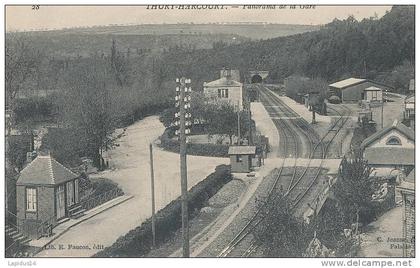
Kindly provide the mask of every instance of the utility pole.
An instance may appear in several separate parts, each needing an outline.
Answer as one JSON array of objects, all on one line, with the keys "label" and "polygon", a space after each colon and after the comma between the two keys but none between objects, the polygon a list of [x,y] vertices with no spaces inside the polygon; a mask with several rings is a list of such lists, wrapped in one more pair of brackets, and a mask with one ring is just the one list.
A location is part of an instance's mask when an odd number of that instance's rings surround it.
[{"label": "utility pole", "polygon": [[381,112],[381,129],[385,128],[384,127],[384,120],[383,116],[384,112],[384,101],[382,101]]},{"label": "utility pole", "polygon": [[254,141],[253,143],[253,137],[251,131],[252,130],[251,123],[252,122],[251,115],[251,111],[249,106],[248,115],[248,126],[249,140],[248,145],[253,145]]},{"label": "utility pole", "polygon": [[240,145],[240,137],[241,137],[240,133],[241,135],[240,130],[240,101],[238,101],[238,104],[237,109],[238,107],[237,115],[238,119],[237,117],[237,130],[238,134],[237,141],[237,145]]},{"label": "utility pole", "polygon": [[190,133],[190,129],[187,127],[191,126],[191,122],[187,118],[191,118],[191,114],[186,111],[190,108],[190,102],[191,98],[188,94],[192,91],[190,86],[191,80],[183,77],[180,79],[176,79],[177,84],[176,91],[178,93],[175,98],[176,102],[176,107],[179,107],[179,113],[175,113],[175,117],[179,117],[179,121],[176,122],[176,125],[179,125],[179,130],[176,131],[176,134],[179,135],[180,147],[180,161],[181,183],[181,192],[182,224],[183,250],[183,257],[189,257],[190,253],[189,246],[189,239],[188,216],[188,200],[187,193],[188,189],[187,180],[187,158],[186,135]]},{"label": "utility pole", "polygon": [[154,249],[156,246],[156,238],[155,219],[155,200],[154,181],[154,174],[153,155],[153,148],[152,143],[149,144],[150,156],[150,165],[151,185],[151,192],[152,212],[152,245]]},{"label": "utility pole", "polygon": [[384,127],[384,110],[385,98],[387,95],[387,90],[385,90],[385,93],[383,97],[382,95],[382,99],[381,114],[381,129],[385,128]]}]

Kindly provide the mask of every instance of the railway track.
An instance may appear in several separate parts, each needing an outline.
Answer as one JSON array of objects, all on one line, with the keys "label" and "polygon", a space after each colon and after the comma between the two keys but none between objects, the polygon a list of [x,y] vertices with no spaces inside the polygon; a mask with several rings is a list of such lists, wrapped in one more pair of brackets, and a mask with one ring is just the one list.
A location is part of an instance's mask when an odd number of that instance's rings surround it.
[{"label": "railway track", "polygon": [[[335,122],[328,131],[323,137],[320,142],[321,143],[325,142],[325,145],[323,147],[323,154],[320,165],[316,168],[316,173],[312,176],[313,178],[305,189],[299,196],[292,205],[292,209],[296,208],[300,204],[304,198],[308,193],[317,180],[321,172],[324,161],[327,157],[330,146],[337,135],[347,122],[349,118],[350,113],[350,109],[343,105],[347,113],[345,114],[334,109],[337,113],[339,115],[339,119],[335,121]],[[312,157],[309,162],[313,159]]]},{"label": "railway track", "polygon": [[[280,180],[284,175],[283,173],[286,157],[290,156],[295,158],[295,161],[292,173],[289,178],[290,182],[287,190],[289,190],[293,184],[294,177],[296,176],[297,171],[296,160],[299,153],[297,136],[291,126],[283,120],[279,119],[272,119],[277,128],[281,133],[282,146],[279,147],[284,149],[283,156],[284,156],[277,175],[270,189],[266,198],[270,198],[277,188]],[[217,257],[226,257],[243,241],[262,220],[257,218],[261,212],[261,208],[259,208],[240,231],[222,251]],[[296,116],[295,112],[285,109],[280,109],[280,112],[276,114],[281,117]],[[244,252],[252,252],[256,249],[256,245],[251,237],[250,247]],[[268,98],[268,105],[275,105],[276,108],[278,103],[273,103]]]},{"label": "railway track", "polygon": [[[270,107],[276,107],[285,115],[283,120],[287,120],[291,124],[295,130],[296,134],[301,133],[304,137],[304,143],[309,147],[306,151],[306,155],[302,155],[302,157],[305,156],[308,158],[322,158],[323,152],[324,151],[322,143],[317,146],[314,146],[319,143],[320,139],[319,135],[315,131],[306,121],[295,112],[288,107],[273,93],[269,90],[262,87],[261,85],[260,94],[262,103],[269,103]],[[274,121],[278,119],[273,119]]]},{"label": "railway track", "polygon": [[[289,150],[294,151],[295,157],[295,161],[292,174],[289,179],[289,185],[286,192],[284,193],[284,197],[288,197],[293,203],[291,208],[295,209],[308,193],[317,180],[322,170],[324,160],[327,156],[328,150],[332,142],[349,118],[342,113],[335,110],[340,117],[333,125],[324,136],[320,140],[313,129],[302,119],[290,120],[292,125],[301,130],[309,141],[311,145],[308,164],[305,167],[303,173],[298,176],[297,173],[296,159],[298,156],[298,148],[297,135],[293,135],[292,126],[284,121],[288,119],[273,119],[276,126],[282,133],[283,147],[285,151],[284,156],[288,155]],[[241,257],[250,257],[259,247],[255,240],[249,236],[252,231],[263,219],[258,217],[262,209],[260,207],[256,212],[235,237],[227,245],[217,257],[227,257],[244,239],[248,239],[249,245],[241,255]],[[296,113],[279,100],[272,92],[261,88],[259,93],[262,93],[263,98],[269,105],[274,104],[273,107],[277,107],[281,113],[280,117],[295,117]],[[284,176],[283,172],[284,168],[285,158],[283,158],[279,171],[273,184],[269,191],[267,198],[270,198],[277,188],[279,180]],[[321,159],[321,163],[314,171],[310,170],[311,160],[318,157]],[[292,148],[289,148],[290,144],[289,141],[292,137]],[[303,180],[304,177],[313,178],[309,180]],[[304,185],[298,185],[303,181]],[[346,106],[345,109],[349,110]]]}]

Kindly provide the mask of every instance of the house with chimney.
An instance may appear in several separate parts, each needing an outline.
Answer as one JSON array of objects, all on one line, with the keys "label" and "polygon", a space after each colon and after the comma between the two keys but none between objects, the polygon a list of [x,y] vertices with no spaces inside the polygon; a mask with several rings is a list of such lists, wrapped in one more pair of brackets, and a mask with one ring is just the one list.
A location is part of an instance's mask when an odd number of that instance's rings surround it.
[{"label": "house with chimney", "polygon": [[239,78],[239,74],[236,70],[224,69],[221,72],[221,78],[213,81],[208,82],[204,82],[203,87],[203,91],[206,96],[212,99],[229,102],[232,105],[237,109],[242,110],[244,109],[243,104],[243,84],[236,80],[234,80]]}]

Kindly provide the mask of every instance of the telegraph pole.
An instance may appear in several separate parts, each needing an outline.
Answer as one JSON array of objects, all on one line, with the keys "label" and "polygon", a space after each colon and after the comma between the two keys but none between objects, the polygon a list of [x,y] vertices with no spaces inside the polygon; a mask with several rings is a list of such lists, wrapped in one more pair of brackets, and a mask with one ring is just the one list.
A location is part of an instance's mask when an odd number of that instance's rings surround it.
[{"label": "telegraph pole", "polygon": [[175,117],[179,117],[179,121],[175,122],[177,126],[179,123],[179,130],[176,131],[176,134],[179,135],[180,147],[180,162],[181,184],[181,192],[182,224],[183,250],[183,257],[189,257],[190,253],[189,246],[189,239],[188,216],[188,200],[187,193],[188,189],[187,178],[187,158],[186,135],[190,133],[190,129],[187,127],[191,126],[191,122],[186,118],[191,118],[191,114],[186,111],[191,107],[189,102],[191,98],[188,94],[192,91],[190,86],[191,80],[184,77],[180,79],[176,79],[177,85],[176,91],[179,93],[175,98],[176,102],[176,106],[179,107],[179,113],[175,113]]},{"label": "telegraph pole", "polygon": [[156,238],[155,219],[155,200],[154,181],[154,174],[153,155],[153,150],[152,143],[150,143],[149,146],[150,153],[150,157],[151,183],[151,191],[152,211],[152,245],[154,249],[156,246]]},{"label": "telegraph pole", "polygon": [[238,104],[237,109],[238,107],[237,115],[238,119],[237,117],[237,130],[238,134],[237,132],[238,138],[237,136],[238,141],[237,139],[237,144],[240,145],[240,133],[241,135],[240,130],[240,103],[238,100]]}]

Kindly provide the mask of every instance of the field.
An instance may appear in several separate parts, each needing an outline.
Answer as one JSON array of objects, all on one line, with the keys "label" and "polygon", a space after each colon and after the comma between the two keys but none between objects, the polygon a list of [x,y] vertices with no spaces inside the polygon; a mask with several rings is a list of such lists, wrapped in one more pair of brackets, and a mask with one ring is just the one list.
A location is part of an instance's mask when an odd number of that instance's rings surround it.
[{"label": "field", "polygon": [[157,52],[170,48],[201,49],[212,49],[214,44],[221,43],[228,45],[240,44],[255,39],[263,39],[291,35],[316,30],[318,26],[293,25],[271,24],[231,24],[148,24],[149,25],[113,26],[107,26],[84,28],[80,28],[44,31],[37,31],[22,33],[17,33],[27,36],[31,41],[34,47],[45,50],[49,55],[53,55],[57,57],[87,57],[95,55],[109,54],[111,41],[115,39],[120,50],[126,53],[130,48],[132,57],[139,56],[150,51]]},{"label": "field", "polygon": [[76,33],[83,34],[104,34],[127,35],[157,35],[180,34],[195,34],[199,35],[206,34],[237,34],[237,35],[253,39],[264,39],[290,35],[317,30],[321,27],[312,25],[275,24],[250,23],[232,24],[220,24],[216,23],[208,24],[179,24],[152,24],[115,26],[102,26],[86,28],[68,29],[53,31],[51,33],[57,32],[55,33],[72,34]]}]

